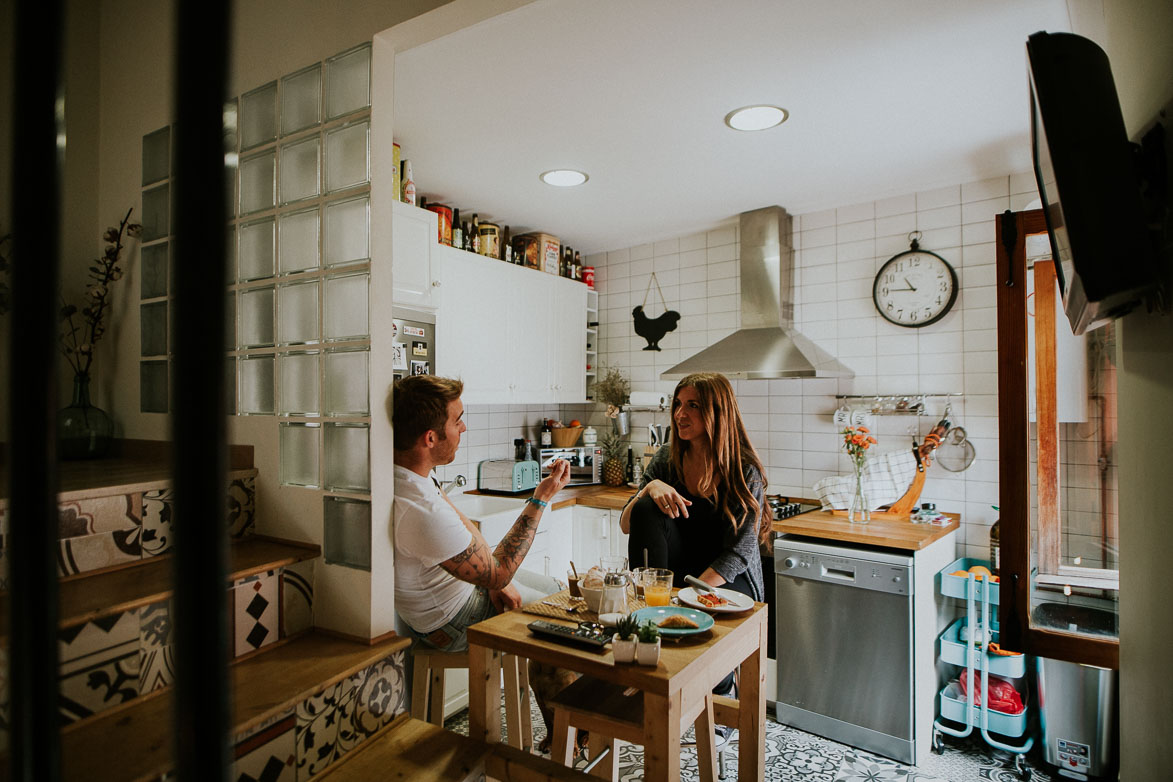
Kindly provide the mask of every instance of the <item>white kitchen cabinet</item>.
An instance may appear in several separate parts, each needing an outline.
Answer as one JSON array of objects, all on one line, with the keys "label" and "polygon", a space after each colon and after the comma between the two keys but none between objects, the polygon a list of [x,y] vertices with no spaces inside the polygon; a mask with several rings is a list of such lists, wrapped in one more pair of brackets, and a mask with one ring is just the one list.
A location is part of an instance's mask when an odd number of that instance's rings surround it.
[{"label": "white kitchen cabinet", "polygon": [[628,536],[621,531],[619,523],[621,512],[606,509],[575,505],[573,509],[574,513],[572,558],[581,575],[600,562],[602,556],[627,556]]},{"label": "white kitchen cabinet", "polygon": [[395,200],[392,204],[392,266],[393,304],[426,309],[434,309],[439,305],[440,293],[434,273],[433,251],[437,244],[437,215],[433,212],[415,207]]},{"label": "white kitchen cabinet", "polygon": [[444,302],[437,314],[436,371],[438,375],[463,379],[465,385],[462,397],[465,404],[509,403],[510,385],[513,381],[510,363],[508,310],[512,295],[507,279],[499,275],[486,274],[481,267],[485,259],[444,245],[436,244],[436,256],[439,260],[438,278],[445,293]]},{"label": "white kitchen cabinet", "polygon": [[[571,559],[573,539],[573,520],[572,507],[556,510],[545,509],[530,549],[521,567],[531,572],[549,576],[563,581]],[[521,513],[501,512],[485,516],[478,520],[480,530],[489,546],[494,548],[512,527]]]},{"label": "white kitchen cabinet", "polygon": [[437,374],[461,378],[465,384],[463,400],[466,404],[507,404],[576,402],[586,398],[582,367],[585,360],[585,336],[579,324],[585,318],[586,300],[585,287],[579,283],[437,244],[432,254],[438,261],[438,278],[445,296],[437,315]]}]

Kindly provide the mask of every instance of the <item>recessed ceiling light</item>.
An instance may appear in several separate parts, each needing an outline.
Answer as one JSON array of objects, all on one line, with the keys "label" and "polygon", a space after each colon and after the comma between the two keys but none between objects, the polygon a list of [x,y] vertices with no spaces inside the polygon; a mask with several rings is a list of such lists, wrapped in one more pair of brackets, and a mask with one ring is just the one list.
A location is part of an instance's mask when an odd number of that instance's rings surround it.
[{"label": "recessed ceiling light", "polygon": [[752,105],[733,110],[726,115],[723,121],[732,129],[743,131],[754,131],[767,129],[781,124],[787,120],[789,115],[787,110],[776,106],[768,105]]},{"label": "recessed ceiling light", "polygon": [[580,171],[568,169],[556,169],[540,173],[540,179],[550,185],[560,187],[570,187],[580,185],[586,182],[589,178],[587,174]]}]

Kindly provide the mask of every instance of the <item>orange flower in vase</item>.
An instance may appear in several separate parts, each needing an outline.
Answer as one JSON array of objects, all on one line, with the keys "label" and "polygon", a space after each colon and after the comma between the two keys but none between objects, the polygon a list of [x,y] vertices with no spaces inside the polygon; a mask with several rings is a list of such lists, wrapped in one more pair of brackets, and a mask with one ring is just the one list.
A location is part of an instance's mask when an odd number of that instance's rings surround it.
[{"label": "orange flower in vase", "polygon": [[862,476],[867,460],[867,452],[869,448],[877,443],[876,437],[872,436],[869,429],[863,426],[848,426],[843,429],[844,447],[852,461],[855,469],[856,485],[848,516],[849,522],[858,523],[868,523],[870,519],[870,506],[866,498]]}]

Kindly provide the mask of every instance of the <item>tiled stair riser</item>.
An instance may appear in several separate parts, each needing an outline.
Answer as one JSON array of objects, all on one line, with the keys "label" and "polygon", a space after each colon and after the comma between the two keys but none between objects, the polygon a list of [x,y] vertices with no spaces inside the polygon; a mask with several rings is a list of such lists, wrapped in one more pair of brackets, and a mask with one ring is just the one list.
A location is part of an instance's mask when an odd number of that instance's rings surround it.
[{"label": "tiled stair riser", "polygon": [[232,618],[231,629],[231,647],[236,657],[255,651],[278,640],[311,628],[313,613],[313,574],[314,560],[307,560],[236,581],[229,590],[229,613]]},{"label": "tiled stair riser", "polygon": [[274,782],[305,782],[348,753],[406,709],[405,652],[400,651],[308,698],[291,711],[269,720],[258,728],[237,738],[234,765],[231,778],[240,782],[265,779]]},{"label": "tiled stair riser", "polygon": [[[172,548],[173,489],[166,487],[147,491],[70,500],[59,503],[58,545],[58,573],[64,576],[132,563],[141,559],[166,553]],[[255,475],[231,479],[226,500],[226,524],[231,539],[239,539],[253,533],[255,518]],[[0,508],[0,589],[7,590],[7,519],[6,508]]]}]

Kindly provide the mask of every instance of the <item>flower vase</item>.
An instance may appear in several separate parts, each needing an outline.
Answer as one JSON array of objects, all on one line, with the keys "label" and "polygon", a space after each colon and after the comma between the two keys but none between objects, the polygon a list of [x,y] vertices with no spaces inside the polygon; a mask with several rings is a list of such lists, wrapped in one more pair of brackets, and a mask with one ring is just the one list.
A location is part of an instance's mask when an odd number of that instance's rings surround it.
[{"label": "flower vase", "polygon": [[112,440],[113,422],[106,412],[91,404],[89,390],[90,376],[79,372],[75,375],[72,401],[70,405],[60,410],[57,415],[57,425],[59,457],[65,460],[76,460],[101,458],[107,454]]},{"label": "flower vase", "polygon": [[849,523],[865,524],[870,521],[870,507],[865,493],[864,482],[862,476],[863,472],[861,467],[857,467],[856,472],[856,484],[848,515]]},{"label": "flower vase", "polygon": [[620,410],[613,420],[613,430],[616,435],[623,436],[627,436],[630,430],[629,417],[629,411]]}]

